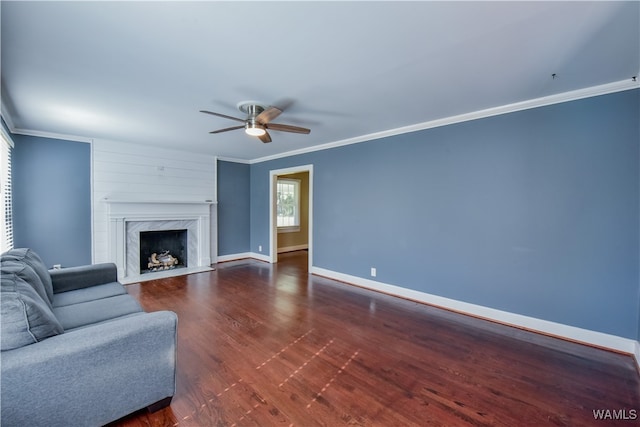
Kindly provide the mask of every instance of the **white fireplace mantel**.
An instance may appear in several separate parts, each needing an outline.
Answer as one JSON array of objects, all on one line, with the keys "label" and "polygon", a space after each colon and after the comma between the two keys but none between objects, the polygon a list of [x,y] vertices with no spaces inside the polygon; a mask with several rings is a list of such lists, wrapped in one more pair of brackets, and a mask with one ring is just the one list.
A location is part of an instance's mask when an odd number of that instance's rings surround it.
[{"label": "white fireplace mantel", "polygon": [[139,262],[139,232],[166,229],[173,229],[177,225],[188,230],[188,270],[211,266],[211,207],[217,203],[208,200],[204,201],[160,200],[140,200],[104,199],[108,206],[108,249],[111,261],[115,263],[118,269],[118,278],[127,283],[140,277]]}]

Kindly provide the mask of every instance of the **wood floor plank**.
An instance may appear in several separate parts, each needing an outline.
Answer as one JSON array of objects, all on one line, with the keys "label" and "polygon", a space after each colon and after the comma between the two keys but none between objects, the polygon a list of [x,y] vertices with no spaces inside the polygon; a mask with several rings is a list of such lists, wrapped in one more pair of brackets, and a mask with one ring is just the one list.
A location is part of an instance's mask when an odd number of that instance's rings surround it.
[{"label": "wood floor plank", "polygon": [[595,420],[593,410],[606,409],[640,415],[640,378],[632,357],[525,331],[381,294],[308,274],[306,252],[283,254],[275,266],[251,259],[220,264],[215,271],[128,285],[127,289],[147,311],[172,310],[178,314],[178,356],[177,391],[171,406],[151,415],[142,410],[113,423],[110,427],[165,426],[426,426],[575,426],[632,425],[634,420]]}]

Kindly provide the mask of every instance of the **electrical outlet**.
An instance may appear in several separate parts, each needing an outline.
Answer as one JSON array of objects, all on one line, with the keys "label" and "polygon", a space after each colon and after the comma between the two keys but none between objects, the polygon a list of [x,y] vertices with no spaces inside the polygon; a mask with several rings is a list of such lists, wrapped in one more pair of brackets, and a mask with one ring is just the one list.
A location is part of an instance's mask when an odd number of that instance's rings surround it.
[{"label": "electrical outlet", "polygon": [[372,267],[370,273],[371,277],[376,277],[377,273],[377,269],[374,267]]},{"label": "electrical outlet", "polygon": [[258,249],[260,253],[261,251],[262,253],[262,245],[259,245]]}]

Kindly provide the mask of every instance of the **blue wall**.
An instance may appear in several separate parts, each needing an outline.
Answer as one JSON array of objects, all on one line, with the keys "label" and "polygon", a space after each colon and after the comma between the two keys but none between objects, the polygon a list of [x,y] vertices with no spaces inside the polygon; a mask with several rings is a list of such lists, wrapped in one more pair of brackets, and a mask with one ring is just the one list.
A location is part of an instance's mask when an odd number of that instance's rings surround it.
[{"label": "blue wall", "polygon": [[14,223],[14,247],[30,247],[38,253],[49,268],[58,263],[64,266],[77,266],[91,263],[91,209],[90,144],[15,134],[12,137],[15,145],[12,157],[13,203]]},{"label": "blue wall", "polygon": [[538,318],[635,339],[640,335],[638,296],[640,289],[640,169],[639,90],[631,90],[336,148],[251,165],[251,251],[261,245],[269,248],[269,170],[313,163],[314,167],[314,197],[313,264],[319,267],[368,279],[370,267],[377,267],[378,281],[445,297]]},{"label": "blue wall", "polygon": [[250,227],[249,216],[250,211],[249,180],[250,173],[248,164],[237,163],[224,161],[218,161],[217,168],[218,180],[218,255],[227,255],[249,252]]}]

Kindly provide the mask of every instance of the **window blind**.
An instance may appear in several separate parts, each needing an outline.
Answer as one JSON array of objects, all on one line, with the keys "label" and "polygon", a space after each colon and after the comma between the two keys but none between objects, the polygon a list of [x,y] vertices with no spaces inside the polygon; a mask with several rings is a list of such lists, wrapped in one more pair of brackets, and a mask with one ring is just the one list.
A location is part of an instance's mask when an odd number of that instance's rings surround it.
[{"label": "window blind", "polygon": [[11,166],[11,154],[13,145],[9,138],[5,135],[5,132],[0,132],[2,139],[0,150],[0,198],[3,204],[1,211],[2,234],[0,244],[0,252],[4,252],[13,248],[13,228],[12,205]]}]

